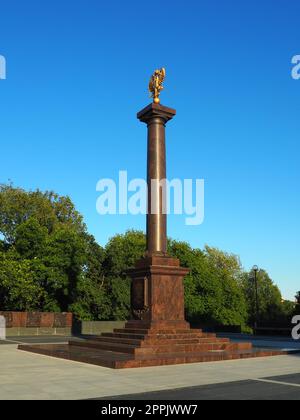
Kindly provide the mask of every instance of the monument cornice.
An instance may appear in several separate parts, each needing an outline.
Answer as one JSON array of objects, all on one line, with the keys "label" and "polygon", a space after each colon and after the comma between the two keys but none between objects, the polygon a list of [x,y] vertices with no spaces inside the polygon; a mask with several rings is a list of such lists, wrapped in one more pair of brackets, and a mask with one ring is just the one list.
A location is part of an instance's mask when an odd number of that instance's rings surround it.
[{"label": "monument cornice", "polygon": [[151,122],[152,119],[156,118],[160,118],[166,123],[172,119],[176,114],[176,110],[173,109],[162,105],[161,104],[151,103],[137,114],[137,118],[142,122],[147,123]]},{"label": "monument cornice", "polygon": [[141,277],[149,274],[158,275],[184,276],[188,274],[191,271],[187,268],[182,267],[162,266],[164,265],[158,266],[150,266],[152,265],[144,267],[127,270],[126,272],[127,274],[132,276],[133,277]]}]

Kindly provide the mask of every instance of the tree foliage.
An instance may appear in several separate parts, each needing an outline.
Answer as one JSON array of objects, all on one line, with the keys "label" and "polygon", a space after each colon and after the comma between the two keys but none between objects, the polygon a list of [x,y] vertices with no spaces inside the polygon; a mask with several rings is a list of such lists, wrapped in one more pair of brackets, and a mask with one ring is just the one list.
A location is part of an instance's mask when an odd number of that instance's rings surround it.
[{"label": "tree foliage", "polygon": [[10,185],[0,185],[0,231],[2,238],[0,272],[1,310],[28,310],[67,311],[72,303],[76,302],[78,291],[78,286],[85,268],[89,273],[101,266],[101,261],[92,260],[90,255],[101,251],[101,247],[91,241],[81,216],[76,210],[74,205],[69,197],[62,197],[52,192],[43,193],[38,190],[33,192],[28,192]]},{"label": "tree foliage", "polygon": [[239,286],[239,279],[241,268],[239,260],[233,255],[226,254],[217,249],[206,246],[204,251],[197,249],[193,249],[186,243],[170,241],[169,246],[170,253],[180,259],[181,264],[191,269],[189,274],[185,279],[185,302],[187,318],[193,321],[201,321],[208,324],[229,325],[244,325],[247,317],[245,298]]},{"label": "tree foliage", "polygon": [[[130,280],[126,273],[144,253],[146,244],[144,232],[129,231],[121,235],[114,235],[103,249],[88,232],[82,218],[69,197],[64,197],[52,192],[30,191],[8,185],[0,185],[0,310],[41,311],[72,311],[79,320],[116,320],[127,319],[130,315]],[[168,240],[168,254],[180,259],[181,265],[190,269],[190,273],[185,278],[185,304],[187,319],[207,324],[238,325],[252,325],[254,319],[255,295],[250,273],[244,272],[238,257],[207,246],[202,250],[192,248],[188,243]],[[296,305],[282,301],[280,291],[263,269],[258,274],[260,318],[266,322],[276,319],[288,318]]]},{"label": "tree foliage", "polygon": [[[261,269],[257,274],[258,302],[258,319],[259,323],[268,324],[275,322],[286,322],[292,316],[292,307],[288,303],[283,301],[280,290],[273,282],[265,270]],[[256,298],[255,289],[254,272],[244,273],[242,281],[242,286],[246,297],[248,317],[248,323],[253,325],[256,315],[255,316]]]}]

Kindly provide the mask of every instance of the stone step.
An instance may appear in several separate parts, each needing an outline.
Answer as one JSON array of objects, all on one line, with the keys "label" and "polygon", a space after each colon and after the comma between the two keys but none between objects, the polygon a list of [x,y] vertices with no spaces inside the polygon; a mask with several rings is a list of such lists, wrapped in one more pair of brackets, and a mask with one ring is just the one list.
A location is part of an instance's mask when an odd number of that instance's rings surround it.
[{"label": "stone step", "polygon": [[228,343],[230,339],[222,338],[211,338],[193,337],[175,338],[172,335],[171,338],[166,338],[163,335],[162,338],[158,338],[155,336],[146,336],[145,339],[139,339],[126,337],[119,337],[119,333],[118,336],[114,335],[105,336],[103,335],[96,337],[90,338],[94,341],[101,342],[119,343],[133,345],[138,347],[142,347],[162,345],[169,345],[182,344],[219,343]]},{"label": "stone step", "polygon": [[216,338],[215,334],[196,333],[184,334],[138,334],[128,333],[124,330],[121,334],[121,332],[115,333],[114,332],[102,333],[101,336],[108,337],[117,337],[124,338],[143,339],[148,338],[167,339],[171,339],[175,338],[175,339],[196,338],[211,339]]},{"label": "stone step", "polygon": [[165,329],[167,330],[161,329],[154,329],[134,328],[128,328],[126,327],[122,329],[114,329],[114,332],[118,333],[123,332],[127,332],[131,334],[146,334],[144,335],[151,334],[149,335],[158,334],[186,334],[195,333],[202,334],[201,330],[181,329]]},{"label": "stone step", "polygon": [[232,343],[224,341],[206,342],[204,343],[200,341],[195,343],[183,342],[185,343],[178,343],[177,340],[169,340],[164,343],[160,342],[155,344],[145,342],[139,343],[133,342],[121,343],[120,341],[109,338],[108,341],[91,339],[83,341],[69,341],[70,346],[84,347],[102,350],[112,351],[120,353],[125,353],[138,355],[143,354],[175,353],[182,352],[202,352],[222,350],[232,351],[235,350],[250,350],[252,346],[251,343]]},{"label": "stone step", "polygon": [[169,339],[176,338],[182,339],[187,338],[199,338],[207,339],[205,338],[211,339],[216,338],[216,334],[210,333],[201,333],[190,332],[192,333],[180,334],[148,334],[147,337],[166,338],[171,338]]},{"label": "stone step", "polygon": [[[229,339],[225,338],[218,338],[214,335],[210,336],[206,336],[202,334],[183,334],[165,335],[161,334],[155,335],[141,335],[137,334],[115,333],[102,333],[101,338],[102,341],[106,341],[107,339],[120,340],[120,342],[126,342],[122,340],[124,340],[142,342],[140,341],[147,343],[151,342],[159,344],[159,343],[163,343],[170,340],[183,340],[183,341],[190,340],[195,340],[203,342],[212,342],[216,341],[223,342],[229,342]],[[94,337],[93,339],[98,339],[98,337]]]},{"label": "stone step", "polygon": [[[132,321],[128,321],[125,325],[125,328],[134,329],[141,329],[162,330],[190,330],[191,328],[189,324],[185,321],[160,321],[147,323],[147,322],[136,321],[130,320]],[[199,328],[198,331],[202,331]]]},{"label": "stone step", "polygon": [[52,345],[48,344],[49,345],[19,345],[19,350],[27,351],[32,353],[39,354],[62,359],[70,360],[78,362],[90,364],[110,368],[116,368],[117,363],[123,363],[126,361],[133,360],[133,356],[129,354],[123,354],[115,352],[102,350],[96,350],[92,348],[77,346],[71,346],[66,344],[62,345],[56,344]]},{"label": "stone step", "polygon": [[114,329],[113,332],[116,333],[125,333],[132,334],[147,335],[149,331],[150,330],[144,329],[129,329],[122,328],[124,329]]},{"label": "stone step", "polygon": [[92,340],[78,341],[72,341],[72,340],[68,342],[70,346],[89,348],[93,349],[111,351],[119,353],[135,354],[135,351],[137,347],[134,345],[124,344],[116,342],[104,342]]},{"label": "stone step", "polygon": [[138,330],[119,329],[115,329],[114,332],[102,333],[101,336],[109,337],[107,336],[114,337],[112,336],[123,338],[121,337],[126,337],[136,339],[143,339],[147,337],[165,338],[168,339],[177,338],[181,339],[188,338],[216,338],[216,334],[212,333],[194,332],[190,329],[189,332],[183,333],[163,333],[159,332],[155,333],[151,330],[141,330],[144,332],[135,332]]},{"label": "stone step", "polygon": [[198,353],[212,351],[218,351],[222,350],[225,351],[246,350],[250,350],[252,346],[246,346],[240,347],[238,343],[199,343],[195,344],[181,344],[163,345],[139,347],[134,350],[134,354],[138,355],[155,354],[166,353],[164,354],[173,353]]},{"label": "stone step", "polygon": [[223,338],[219,339],[215,337],[211,338],[204,338],[200,337],[192,338],[180,338],[182,339],[171,337],[173,338],[167,338],[147,337],[142,341],[141,346],[143,347],[148,346],[165,345],[169,345],[171,346],[177,344],[198,344],[217,343],[221,344],[222,343],[229,343],[230,341],[229,339]]},{"label": "stone step", "polygon": [[93,337],[93,339],[91,340],[98,342],[105,342],[116,343],[127,344],[135,346],[141,346],[144,341],[143,339],[130,338],[126,337],[110,336],[102,336],[102,335],[98,337]]},{"label": "stone step", "polygon": [[265,351],[255,350],[238,350],[234,351],[217,351],[197,353],[184,353],[170,354],[144,355],[138,356],[133,360],[117,361],[115,365],[116,369],[148,367],[170,365],[193,363],[200,363],[233,360],[252,358],[276,356],[284,354],[283,352],[274,350]]},{"label": "stone step", "polygon": [[21,350],[44,355],[100,366],[118,369],[127,368],[149,367],[156,366],[181,364],[219,361],[260,357],[267,357],[288,354],[287,352],[276,350],[259,350],[255,349],[249,350],[221,351],[215,351],[196,353],[181,353],[134,355],[103,350],[99,350],[86,347],[54,344],[35,345],[20,345],[17,347]]},{"label": "stone step", "polygon": [[230,351],[231,350],[235,351],[236,350],[252,350],[253,348],[253,347],[252,343],[248,342],[244,342],[234,343],[230,342],[228,345],[227,349]]},{"label": "stone step", "polygon": [[122,333],[109,332],[107,333],[103,333],[102,332],[101,337],[107,337],[107,338],[111,337],[115,337],[131,339],[142,340],[146,337],[146,334],[134,334],[126,333],[122,332]]}]

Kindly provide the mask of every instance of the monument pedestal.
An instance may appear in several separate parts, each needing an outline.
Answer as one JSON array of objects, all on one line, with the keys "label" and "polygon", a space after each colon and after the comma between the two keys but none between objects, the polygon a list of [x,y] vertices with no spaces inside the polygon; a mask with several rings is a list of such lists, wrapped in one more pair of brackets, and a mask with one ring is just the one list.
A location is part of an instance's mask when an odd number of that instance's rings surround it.
[{"label": "monument pedestal", "polygon": [[131,305],[134,318],[150,328],[157,328],[170,326],[183,328],[187,325],[184,314],[184,292],[183,279],[186,274],[188,274],[189,270],[181,267],[178,259],[160,255],[153,255],[144,258],[137,262],[135,269],[129,271],[128,273],[132,279],[131,294]]},{"label": "monument pedestal", "polygon": [[126,323],[125,328],[117,329],[110,333],[104,333],[100,336],[95,336],[83,341],[73,339],[66,345],[20,345],[18,349],[45,355],[117,369],[218,361],[236,359],[279,355],[285,353],[278,351],[262,351],[252,349],[252,343],[232,343],[228,338],[217,338],[215,334],[205,333],[201,330],[192,330],[184,317],[184,295],[183,278],[190,270],[180,267],[179,260],[162,255],[152,255],[141,260],[136,264],[136,268],[129,272],[132,278],[132,308],[134,319]]}]

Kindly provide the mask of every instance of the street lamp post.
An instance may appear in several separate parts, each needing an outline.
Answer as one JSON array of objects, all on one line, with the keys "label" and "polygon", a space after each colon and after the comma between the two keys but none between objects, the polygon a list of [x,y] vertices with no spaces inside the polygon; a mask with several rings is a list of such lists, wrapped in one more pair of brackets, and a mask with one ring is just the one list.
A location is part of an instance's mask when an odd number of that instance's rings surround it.
[{"label": "street lamp post", "polygon": [[256,334],[258,326],[259,311],[258,296],[258,289],[257,274],[259,269],[257,265],[256,264],[253,268],[254,274],[255,292],[255,328],[255,334]]}]

